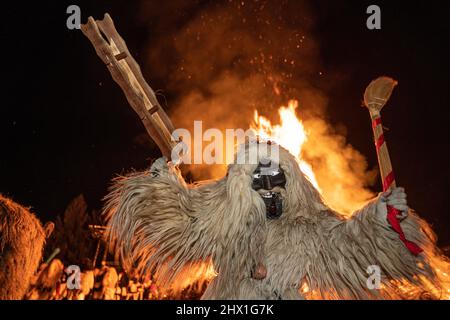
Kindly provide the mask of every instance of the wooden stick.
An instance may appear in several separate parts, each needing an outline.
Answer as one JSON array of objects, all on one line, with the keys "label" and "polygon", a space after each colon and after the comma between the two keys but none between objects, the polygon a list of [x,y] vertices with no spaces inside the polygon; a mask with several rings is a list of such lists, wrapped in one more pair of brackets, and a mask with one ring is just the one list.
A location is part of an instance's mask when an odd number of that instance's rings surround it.
[{"label": "wooden stick", "polygon": [[80,27],[82,32],[91,42],[95,49],[97,54],[107,66],[113,78],[123,90],[130,105],[139,116],[148,133],[158,146],[164,156],[170,159],[172,150],[177,142],[172,139],[172,134],[174,128],[169,118],[160,105],[156,97],[154,92],[143,77],[140,67],[130,53],[125,42],[118,33],[110,16],[106,13],[103,20],[95,20],[91,17],[88,18],[88,22]]},{"label": "wooden stick", "polygon": [[[386,141],[380,147],[377,155],[383,186],[387,184],[386,178],[387,178],[389,174],[393,171],[392,165],[388,149]],[[374,137],[384,137],[384,132],[381,124],[373,127],[373,133]],[[378,118],[380,118],[380,113],[376,114],[371,114],[372,123]],[[391,188],[396,188],[396,183],[395,179],[389,184]]]},{"label": "wooden stick", "polygon": [[[376,147],[377,147],[377,154],[383,185],[383,191],[386,191],[396,186],[395,178],[386,142],[384,136],[381,120],[381,110],[389,99],[394,88],[397,84],[396,81],[388,77],[380,77],[370,83],[365,92],[364,97],[364,102],[368,109],[372,120],[372,124]],[[394,207],[387,205],[387,216],[386,218],[393,230],[398,233],[400,239],[412,254],[417,255],[423,251],[418,245],[411,241],[407,240],[397,217],[400,212]]]},{"label": "wooden stick", "polygon": [[56,256],[57,255],[60,253],[60,248],[56,248],[47,259],[45,262],[46,265],[50,264],[50,263]]},{"label": "wooden stick", "polygon": [[384,134],[381,122],[381,110],[387,102],[391,95],[394,88],[398,82],[388,77],[380,77],[370,83],[365,92],[364,97],[365,106],[369,109],[370,116],[372,120],[374,137],[377,148],[377,155],[383,186],[390,185],[387,187],[395,187],[396,183],[394,178],[389,184],[389,176],[393,171],[388,149],[386,141],[384,139]]}]

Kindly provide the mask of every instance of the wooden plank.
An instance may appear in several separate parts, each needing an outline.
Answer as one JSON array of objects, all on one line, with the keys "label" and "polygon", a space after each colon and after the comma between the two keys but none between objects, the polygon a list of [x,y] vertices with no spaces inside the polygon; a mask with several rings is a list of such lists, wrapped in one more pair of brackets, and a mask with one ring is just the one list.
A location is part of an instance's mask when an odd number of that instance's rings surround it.
[{"label": "wooden plank", "polygon": [[164,156],[170,159],[171,152],[177,142],[172,140],[173,125],[169,118],[160,105],[154,92],[143,77],[140,67],[130,53],[123,38],[119,35],[109,14],[106,13],[103,20],[95,20],[91,17],[88,18],[88,22],[80,27],[82,32],[91,42],[95,49],[97,54],[106,65],[116,83],[120,86],[133,110],[137,113],[148,133],[158,146]]}]

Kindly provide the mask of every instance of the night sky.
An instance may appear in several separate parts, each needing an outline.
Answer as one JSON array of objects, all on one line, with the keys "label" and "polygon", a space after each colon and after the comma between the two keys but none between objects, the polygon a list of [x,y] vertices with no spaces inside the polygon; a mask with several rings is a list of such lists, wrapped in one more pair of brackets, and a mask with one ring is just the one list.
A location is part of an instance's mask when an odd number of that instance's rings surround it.
[{"label": "night sky", "polygon": [[[1,32],[2,50],[2,106],[0,110],[1,153],[0,158],[0,192],[33,209],[43,221],[51,220],[63,212],[69,201],[79,194],[83,194],[91,208],[99,209],[110,181],[115,175],[128,172],[132,168],[143,169],[160,154],[153,142],[142,143],[144,128],[88,41],[79,30],[67,30],[67,5],[77,4],[81,7],[83,24],[90,15],[100,19],[106,11],[110,13],[120,34],[124,37],[132,54],[141,65],[146,79],[155,90],[163,90],[165,99],[161,101],[170,115],[172,106],[180,97],[180,90],[169,81],[170,57],[156,65],[146,58],[149,52],[149,39],[168,39],[201,11],[212,6],[234,6],[238,1],[179,1],[175,4],[147,4],[153,1],[72,1],[2,4]],[[376,155],[367,110],[360,108],[363,90],[372,79],[383,74],[394,77],[399,83],[383,116],[384,125],[390,129],[386,134],[398,184],[406,188],[410,206],[433,225],[442,245],[450,245],[448,198],[449,165],[450,73],[450,26],[444,1],[405,2],[401,1],[321,1],[310,1],[308,19],[315,21],[309,31],[318,43],[318,67],[325,75],[311,80],[329,99],[327,111],[328,122],[345,127],[347,141],[367,158],[370,167],[376,166]],[[366,28],[366,7],[377,3],[382,9],[382,30],[371,31]],[[292,18],[292,1],[279,1],[280,12]],[[161,10],[151,14],[151,22],[145,20],[144,9],[153,6]],[[381,190],[378,182],[373,187],[374,191]],[[303,19],[302,12],[298,12],[298,20]]]}]

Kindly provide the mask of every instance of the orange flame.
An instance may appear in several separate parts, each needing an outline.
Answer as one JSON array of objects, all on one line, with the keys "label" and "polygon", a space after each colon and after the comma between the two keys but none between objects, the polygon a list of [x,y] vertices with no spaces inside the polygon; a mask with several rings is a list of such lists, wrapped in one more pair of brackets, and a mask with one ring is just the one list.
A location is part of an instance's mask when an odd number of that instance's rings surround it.
[{"label": "orange flame", "polygon": [[283,106],[278,109],[281,122],[281,125],[272,125],[270,120],[264,117],[259,115],[257,110],[255,110],[254,123],[252,127],[256,132],[257,135],[264,139],[269,139],[277,143],[288,150],[293,155],[298,159],[300,167],[302,171],[316,188],[320,191],[320,188],[313,171],[312,166],[301,158],[302,148],[307,139],[307,134],[302,122],[302,121],[297,118],[295,110],[298,108],[298,100],[290,100],[287,107]]},{"label": "orange flame", "polygon": [[[251,127],[262,139],[275,141],[297,158],[301,170],[322,195],[328,205],[349,217],[353,211],[361,207],[372,194],[360,184],[361,176],[352,172],[352,168],[347,165],[347,158],[355,159],[362,164],[363,159],[356,150],[345,144],[340,137],[327,131],[328,126],[322,119],[313,119],[309,121],[306,129],[303,121],[297,117],[298,100],[290,100],[287,107],[283,106],[279,108],[280,124],[273,125],[270,120],[260,115],[255,109],[254,123]],[[425,287],[432,296],[439,299],[450,299],[450,263],[448,259],[441,255],[432,248],[426,248],[430,264],[436,273],[440,288],[436,288],[426,279],[422,277]],[[408,283],[400,282],[395,283],[401,293],[411,299],[422,299],[423,292],[418,292],[416,288]],[[311,164],[306,161],[303,156],[305,152],[328,159],[322,168],[313,168]],[[310,299],[317,298],[315,293],[311,291],[305,282],[301,287],[300,291]],[[320,144],[307,143],[310,136],[316,140],[320,140]]]},{"label": "orange flame", "polygon": [[[348,217],[356,210],[362,207],[370,199],[375,195],[365,187],[366,183],[375,177],[374,171],[366,171],[367,164],[363,156],[349,145],[345,143],[345,138],[333,132],[332,128],[322,119],[316,117],[305,120],[299,119],[296,114],[298,100],[290,100],[287,107],[283,106],[279,108],[280,124],[273,124],[266,118],[255,111],[254,122],[251,127],[261,138],[273,140],[286,149],[297,158],[301,170],[323,197],[328,206]],[[310,159],[319,159],[317,163],[312,163]]]},{"label": "orange flame", "polygon": [[[275,125],[265,117],[260,115],[256,109],[254,113],[254,123],[250,126],[262,139],[275,141],[286,149],[297,158],[301,170],[322,195],[326,204],[349,218],[353,211],[360,208],[369,199],[373,197],[373,193],[364,187],[365,183],[369,179],[365,176],[366,170],[364,157],[345,142],[345,138],[330,131],[330,126],[322,119],[317,118],[302,120],[297,116],[296,111],[299,105],[297,100],[290,100],[287,106],[281,106],[278,111],[280,123]],[[172,293],[179,292],[196,283],[194,290],[201,290],[204,283],[207,283],[216,276],[212,262],[208,261],[184,270],[171,289]],[[430,283],[424,288],[435,297],[442,299],[450,299],[450,264],[446,258],[436,253],[432,253],[433,247],[425,250],[430,253],[429,260],[439,279],[440,288],[436,288]],[[418,287],[400,281],[396,283],[401,296],[413,299],[421,298],[423,290],[419,292]],[[311,290],[306,283],[303,283],[300,290],[308,299],[317,299],[321,298],[320,294]],[[313,167],[312,163],[306,161],[312,157],[323,160],[320,164]],[[356,168],[349,165],[350,162],[359,164]],[[428,279],[422,279],[426,284]],[[310,157],[305,159],[305,154]],[[310,137],[312,142],[308,143]]]}]

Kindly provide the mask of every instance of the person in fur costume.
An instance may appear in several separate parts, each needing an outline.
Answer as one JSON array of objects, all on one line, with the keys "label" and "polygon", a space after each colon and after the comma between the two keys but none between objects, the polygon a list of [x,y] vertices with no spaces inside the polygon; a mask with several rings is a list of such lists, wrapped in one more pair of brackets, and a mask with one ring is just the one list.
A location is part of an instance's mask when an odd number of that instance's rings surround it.
[{"label": "person in fur costume", "polygon": [[[162,158],[154,162],[149,172],[137,172],[115,179],[104,209],[108,227],[108,238],[125,267],[144,273],[155,273],[161,283],[170,284],[188,270],[211,262],[217,275],[209,284],[202,299],[301,299],[305,298],[334,299],[362,299],[417,298],[420,293],[431,288],[439,288],[440,281],[432,266],[432,260],[438,256],[435,245],[436,238],[427,223],[408,208],[404,188],[396,188],[380,195],[347,219],[327,206],[318,192],[301,171],[297,159],[281,146],[276,159],[259,150],[268,143],[247,143],[241,152],[247,155],[255,151],[259,160],[252,164],[229,164],[226,176],[217,181],[187,185],[176,166]],[[417,256],[410,253],[386,219],[388,204],[402,211],[398,217],[407,239],[416,242],[424,251]],[[370,289],[367,283],[369,266],[378,266],[381,271],[381,288]],[[270,170],[262,175],[265,164],[270,163]]]},{"label": "person in fur costume", "polygon": [[27,209],[11,200],[0,195],[0,300],[15,300],[22,299],[27,291],[33,276],[37,269],[41,261],[45,240],[52,232],[54,227],[53,223],[48,223],[43,227],[41,223],[34,214]]}]

